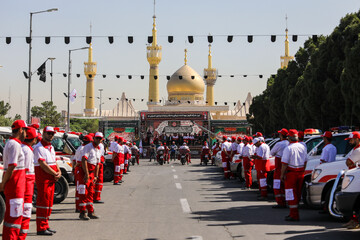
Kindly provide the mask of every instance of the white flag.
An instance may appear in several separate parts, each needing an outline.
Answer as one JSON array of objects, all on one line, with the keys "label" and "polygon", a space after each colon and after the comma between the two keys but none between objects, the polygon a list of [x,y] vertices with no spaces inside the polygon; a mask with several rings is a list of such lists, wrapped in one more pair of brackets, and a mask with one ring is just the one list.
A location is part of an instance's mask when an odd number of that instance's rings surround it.
[{"label": "white flag", "polygon": [[77,95],[76,89],[73,89],[70,95],[70,99],[71,103],[74,103],[76,99],[76,95]]}]

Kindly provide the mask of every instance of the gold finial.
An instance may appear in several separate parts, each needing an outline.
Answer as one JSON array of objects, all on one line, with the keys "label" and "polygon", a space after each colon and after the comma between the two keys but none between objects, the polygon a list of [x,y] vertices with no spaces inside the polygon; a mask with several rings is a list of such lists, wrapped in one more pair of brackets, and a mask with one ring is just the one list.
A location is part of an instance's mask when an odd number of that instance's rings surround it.
[{"label": "gold finial", "polygon": [[187,49],[185,49],[184,52],[185,52],[185,56],[184,61],[185,61],[185,65],[187,65]]},{"label": "gold finial", "polygon": [[209,57],[211,54],[211,44],[207,45],[209,46]]}]

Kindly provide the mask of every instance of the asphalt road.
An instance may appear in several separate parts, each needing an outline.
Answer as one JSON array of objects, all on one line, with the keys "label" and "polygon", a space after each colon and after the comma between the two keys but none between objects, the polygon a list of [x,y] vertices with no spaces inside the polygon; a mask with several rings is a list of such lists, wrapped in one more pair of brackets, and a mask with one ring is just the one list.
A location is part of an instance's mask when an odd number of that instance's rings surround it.
[{"label": "asphalt road", "polygon": [[342,223],[334,220],[329,216],[319,214],[317,210],[300,209],[301,222],[290,223],[283,220],[288,213],[289,209],[272,209],[273,202],[257,201],[257,190],[246,191],[240,190],[240,183],[236,180],[224,180],[220,168],[213,166],[199,166],[199,160],[193,160],[193,165],[183,166],[177,162],[162,166],[142,159],[139,166],[131,166],[131,173],[124,177],[125,182],[120,186],[115,186],[111,183],[105,183],[102,195],[105,204],[95,204],[96,213],[102,218],[98,220],[82,221],[78,219],[78,214],[74,212],[74,187],[71,188],[69,196],[63,203],[55,205],[50,221],[50,227],[58,231],[51,237],[36,236],[35,215],[32,217],[28,239],[127,239],[131,240],[180,239],[304,239],[360,239],[360,230],[347,230],[341,227]]}]

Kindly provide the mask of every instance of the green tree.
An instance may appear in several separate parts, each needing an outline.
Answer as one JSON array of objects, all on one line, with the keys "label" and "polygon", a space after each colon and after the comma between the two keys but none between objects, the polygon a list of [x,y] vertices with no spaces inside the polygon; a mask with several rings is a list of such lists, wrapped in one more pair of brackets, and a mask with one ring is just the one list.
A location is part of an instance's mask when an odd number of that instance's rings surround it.
[{"label": "green tree", "polygon": [[54,103],[50,101],[46,101],[40,104],[43,106],[36,106],[32,107],[31,112],[32,116],[40,118],[41,127],[50,126],[57,126],[57,127],[62,125],[62,119],[61,114],[56,111],[57,107],[52,104]]},{"label": "green tree", "polygon": [[9,103],[5,103],[2,99],[2,101],[0,101],[0,116],[5,116],[11,108],[10,104]]},{"label": "green tree", "polygon": [[77,132],[89,132],[87,133],[93,132],[93,133],[98,131],[99,127],[99,123],[98,119],[79,119],[73,118],[75,119],[70,119],[70,127],[72,131]]}]

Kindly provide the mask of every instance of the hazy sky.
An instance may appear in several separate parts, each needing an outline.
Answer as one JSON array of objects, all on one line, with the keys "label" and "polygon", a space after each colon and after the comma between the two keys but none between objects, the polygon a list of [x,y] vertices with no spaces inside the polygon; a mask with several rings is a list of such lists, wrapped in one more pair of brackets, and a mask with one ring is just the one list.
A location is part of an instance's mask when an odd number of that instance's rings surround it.
[{"label": "hazy sky", "polygon": [[[67,91],[67,78],[61,74],[68,72],[68,50],[86,46],[85,37],[71,38],[71,44],[65,45],[63,36],[86,36],[90,34],[90,21],[92,26],[94,60],[98,65],[98,74],[107,74],[106,79],[99,75],[95,79],[95,89],[103,88],[104,105],[102,109],[112,109],[116,104],[116,100],[107,98],[120,97],[123,91],[130,98],[145,99],[144,103],[136,99],[134,105],[137,110],[146,109],[146,100],[148,96],[148,78],[133,77],[130,81],[124,75],[117,79],[115,74],[128,75],[148,75],[149,67],[146,57],[147,36],[151,35],[153,10],[153,0],[105,0],[101,1],[85,0],[16,0],[8,1],[2,0],[0,14],[0,66],[0,78],[1,82],[0,99],[8,102],[10,92],[11,116],[20,113],[26,119],[27,82],[21,71],[28,71],[28,46],[24,37],[29,35],[29,13],[58,7],[58,12],[37,14],[33,16],[33,33],[32,70],[34,71],[49,57],[55,57],[54,66],[54,103],[58,106],[58,110],[66,110],[67,100],[62,93]],[[284,54],[285,15],[288,15],[289,34],[299,35],[330,34],[339,23],[340,18],[349,13],[359,11],[360,0],[304,0],[298,1],[270,0],[156,0],[156,7],[158,42],[163,48],[163,57],[159,67],[160,75],[170,75],[184,64],[184,48],[188,48],[188,65],[202,75],[207,63],[208,45],[206,34],[225,36],[215,36],[212,49],[213,67],[218,69],[219,74],[264,75],[262,79],[256,76],[230,78],[226,77],[218,78],[215,88],[215,100],[221,103],[228,102],[244,101],[248,92],[255,96],[265,89],[267,78],[276,72],[280,65],[280,56]],[[71,113],[82,112],[84,107],[85,86],[86,80],[83,74],[83,64],[87,59],[87,50],[72,52],[72,88],[76,89],[79,97],[71,107]],[[32,107],[50,99],[50,75],[46,83],[40,82],[35,74],[32,83]],[[248,43],[246,36],[235,36],[232,43],[227,42],[226,35],[277,35],[276,43],[271,42],[269,36],[254,36],[254,43]],[[308,37],[298,37],[297,43],[290,40],[290,54],[294,54]],[[160,98],[167,99],[166,76],[159,78],[160,84]],[[45,44],[43,36],[61,36],[52,39],[50,44]],[[187,35],[195,35],[193,44],[186,43]],[[174,35],[174,43],[167,43],[167,35]],[[134,43],[130,44],[126,41],[129,35],[134,36]],[[107,36],[116,36],[113,44],[109,44]],[[5,43],[5,37],[13,37],[10,45]],[[47,63],[47,72],[50,72],[50,62]],[[98,106],[100,100],[96,100],[94,105]],[[82,74],[80,78],[75,77],[77,73]]]}]

